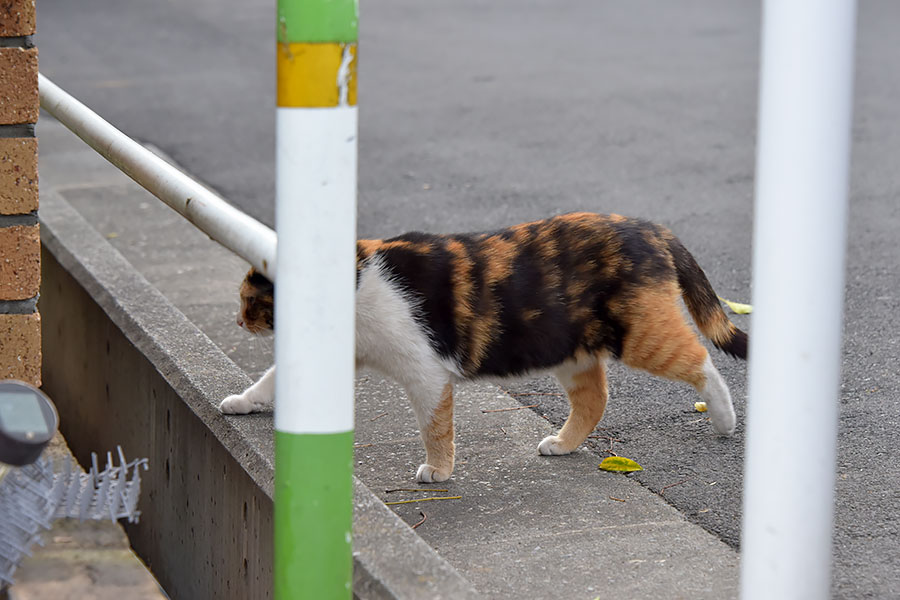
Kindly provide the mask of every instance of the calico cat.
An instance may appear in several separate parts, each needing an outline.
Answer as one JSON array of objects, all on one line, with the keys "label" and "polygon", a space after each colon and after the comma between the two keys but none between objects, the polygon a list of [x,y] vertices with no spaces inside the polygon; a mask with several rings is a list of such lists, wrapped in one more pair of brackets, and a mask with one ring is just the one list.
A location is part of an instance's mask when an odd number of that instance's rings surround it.
[{"label": "calico cat", "polygon": [[[568,394],[571,412],[560,432],[541,441],[537,451],[543,455],[568,454],[579,446],[602,418],[607,401],[606,360],[613,357],[634,368],[692,384],[706,402],[713,429],[723,435],[732,435],[736,421],[729,390],[687,321],[679,303],[681,297],[700,331],[718,348],[738,358],[746,359],[748,339],[725,315],[707,278],[693,257],[668,229],[650,222],[613,215],[573,213],[486,233],[443,235],[414,232],[383,240],[357,241],[356,365],[371,367],[397,380],[405,388],[416,415],[427,456],[415,478],[422,483],[448,480],[454,467],[453,384],[461,379],[509,377],[552,370]],[[253,333],[273,330],[273,284],[251,268],[241,287],[241,311],[237,322]],[[223,413],[243,414],[272,406],[274,393],[274,367],[242,394],[226,398],[219,407]]]}]

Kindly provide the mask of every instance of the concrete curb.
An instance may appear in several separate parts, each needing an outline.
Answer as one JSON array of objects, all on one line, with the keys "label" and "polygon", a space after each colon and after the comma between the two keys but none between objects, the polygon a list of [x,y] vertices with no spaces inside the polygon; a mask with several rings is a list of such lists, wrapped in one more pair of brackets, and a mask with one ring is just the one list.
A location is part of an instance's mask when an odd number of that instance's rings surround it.
[{"label": "concrete curb", "polygon": [[[44,282],[40,306],[44,323],[45,387],[58,404],[65,433],[76,456],[83,461],[94,448],[124,442],[126,455],[149,456],[151,467],[141,501],[143,522],[127,529],[133,545],[173,598],[264,598],[270,596],[273,465],[269,459],[272,440],[258,418],[224,418],[214,407],[218,399],[249,384],[249,378],[142,276],[59,195],[51,192],[42,196]],[[354,554],[354,593],[361,598],[478,598],[473,587],[359,481],[355,479]]]}]

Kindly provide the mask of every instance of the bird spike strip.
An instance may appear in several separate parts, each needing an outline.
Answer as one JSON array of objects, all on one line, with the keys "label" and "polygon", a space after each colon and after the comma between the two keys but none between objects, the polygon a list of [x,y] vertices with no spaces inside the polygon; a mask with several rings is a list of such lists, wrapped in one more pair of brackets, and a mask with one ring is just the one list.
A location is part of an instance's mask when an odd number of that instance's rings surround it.
[{"label": "bird spike strip", "polygon": [[118,452],[119,465],[114,465],[112,453],[107,453],[107,467],[100,472],[96,454],[92,454],[92,467],[86,474],[73,465],[71,458],[63,459],[56,470],[51,459],[43,457],[33,464],[10,470],[0,480],[0,589],[13,583],[13,574],[23,558],[30,555],[33,543],[42,544],[41,532],[50,528],[54,520],[62,518],[75,518],[81,520],[126,519],[130,522],[137,522],[140,512],[136,509],[140,491],[140,467],[148,468],[147,458],[127,462],[120,446]]}]

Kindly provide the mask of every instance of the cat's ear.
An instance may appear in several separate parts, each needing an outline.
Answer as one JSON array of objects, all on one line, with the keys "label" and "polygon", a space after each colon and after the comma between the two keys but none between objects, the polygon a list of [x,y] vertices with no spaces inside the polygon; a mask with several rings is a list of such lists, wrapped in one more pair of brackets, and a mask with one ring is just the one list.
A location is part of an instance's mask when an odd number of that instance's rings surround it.
[{"label": "cat's ear", "polygon": [[263,292],[261,293],[270,293],[274,288],[274,284],[265,276],[252,267],[245,277],[245,281],[252,286]]}]

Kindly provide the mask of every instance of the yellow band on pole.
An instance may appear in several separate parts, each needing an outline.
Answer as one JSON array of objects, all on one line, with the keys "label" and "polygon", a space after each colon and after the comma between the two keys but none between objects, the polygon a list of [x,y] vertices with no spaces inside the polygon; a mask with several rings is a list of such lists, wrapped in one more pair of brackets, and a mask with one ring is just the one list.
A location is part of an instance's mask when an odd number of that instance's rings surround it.
[{"label": "yellow band on pole", "polygon": [[282,108],[355,106],[357,102],[357,44],[333,43],[279,43],[277,49],[277,106]]}]

